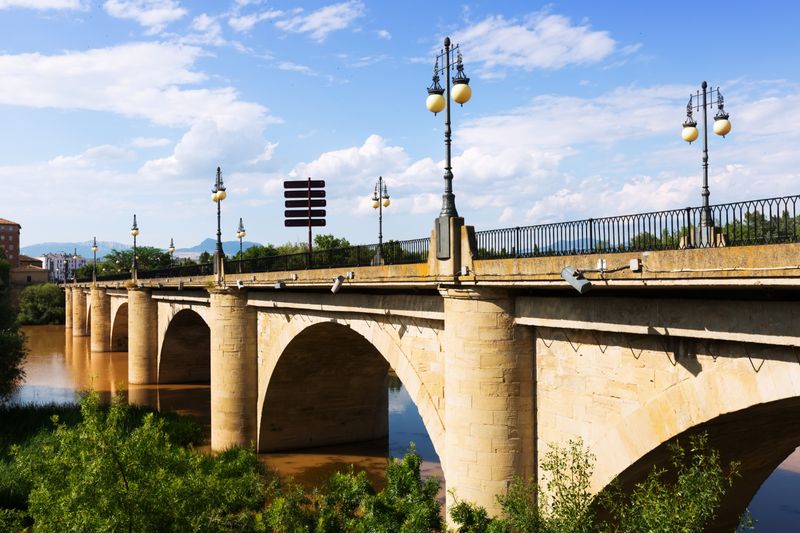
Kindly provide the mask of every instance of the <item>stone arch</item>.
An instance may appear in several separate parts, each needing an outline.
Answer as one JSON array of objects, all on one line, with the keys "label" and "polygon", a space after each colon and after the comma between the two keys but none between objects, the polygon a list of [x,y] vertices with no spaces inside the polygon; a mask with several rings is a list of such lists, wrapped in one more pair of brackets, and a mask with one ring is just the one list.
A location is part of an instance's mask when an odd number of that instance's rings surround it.
[{"label": "stone arch", "polygon": [[761,352],[759,358],[749,355],[747,346],[739,345],[744,354],[725,358],[723,364],[706,366],[696,377],[682,381],[660,393],[624,417],[602,436],[588,445],[597,458],[593,486],[597,491],[616,478],[624,485],[641,480],[653,464],[665,464],[668,457],[667,444],[677,439],[685,439],[689,434],[705,431],[709,433],[712,446],[720,451],[723,459],[741,461],[741,476],[735,492],[727,496],[718,515],[732,524],[720,522],[729,530],[734,528],[741,513],[764,480],[800,443],[800,420],[794,414],[800,406],[800,365],[791,347],[759,346],[749,348]]},{"label": "stone arch", "polygon": [[193,309],[181,309],[176,312],[169,322],[160,344],[158,362],[158,383],[210,383],[210,329],[204,318]]},{"label": "stone arch", "polygon": [[128,306],[127,302],[122,302],[117,305],[112,306],[112,313],[111,342],[111,351],[127,351],[128,347]]},{"label": "stone arch", "polygon": [[[339,317],[303,314],[261,313],[259,317],[259,376],[259,450],[266,450],[271,446],[265,441],[270,430],[265,424],[269,424],[268,399],[270,386],[274,377],[280,372],[279,366],[295,342],[302,342],[303,337],[313,338],[315,332],[322,332],[358,343],[363,352],[370,353],[384,361],[383,368],[393,368],[404,385],[422,418],[428,434],[439,457],[444,462],[444,434],[443,413],[438,408],[443,405],[443,379],[441,365],[435,362],[425,365],[420,359],[414,364],[409,356],[413,346],[418,354],[428,351],[436,362],[440,352],[437,325],[411,319],[405,324],[380,317]],[[413,330],[417,336],[406,333]],[[266,333],[268,342],[262,340]],[[385,394],[385,381],[382,385]]]}]

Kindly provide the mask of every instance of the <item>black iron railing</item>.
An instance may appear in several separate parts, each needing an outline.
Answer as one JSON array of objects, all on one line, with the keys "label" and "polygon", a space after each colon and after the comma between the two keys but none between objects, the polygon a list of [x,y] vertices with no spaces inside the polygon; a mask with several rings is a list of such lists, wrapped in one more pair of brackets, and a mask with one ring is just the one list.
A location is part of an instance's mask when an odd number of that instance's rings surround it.
[{"label": "black iron railing", "polygon": [[[309,265],[309,253],[278,255],[240,261],[235,259],[227,260],[225,264],[225,273],[230,274],[239,272],[246,273],[281,271],[309,269],[368,266],[373,264],[378,250],[378,244],[372,244],[325,250],[316,250],[312,252]],[[400,241],[390,241],[383,244],[383,264],[394,265],[400,264],[423,263],[428,261],[429,239],[419,239]]]},{"label": "black iron railing", "polygon": [[[655,250],[793,242],[800,242],[800,218],[797,213],[800,196],[783,197],[709,206],[705,214],[702,207],[529,226],[476,232],[477,259],[528,257]],[[715,229],[711,231],[705,221],[712,221]]]},{"label": "black iron railing", "polygon": [[175,266],[167,268],[139,271],[136,275],[141,279],[164,278],[187,277],[213,275],[213,263],[202,263],[204,264],[185,265]]},{"label": "black iron railing", "polygon": [[[131,279],[131,272],[124,272],[122,273],[115,273],[111,274],[97,275],[96,279],[99,281],[111,281],[124,280]],[[88,282],[91,281],[91,278],[84,278],[82,279]]]}]

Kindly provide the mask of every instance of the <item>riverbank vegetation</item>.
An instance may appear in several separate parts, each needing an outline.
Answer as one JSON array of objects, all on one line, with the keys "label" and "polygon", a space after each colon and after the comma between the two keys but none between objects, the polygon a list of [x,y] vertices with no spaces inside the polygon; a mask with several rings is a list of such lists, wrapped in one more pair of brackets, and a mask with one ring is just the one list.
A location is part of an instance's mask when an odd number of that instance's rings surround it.
[{"label": "riverbank vegetation", "polygon": [[17,320],[20,325],[44,325],[63,324],[65,319],[65,294],[57,284],[48,283],[27,286],[22,291],[19,298]]},{"label": "riverbank vegetation", "polygon": [[24,378],[23,362],[27,353],[25,343],[25,337],[18,329],[16,317],[10,302],[10,264],[5,258],[4,251],[0,248],[0,402],[9,397]]},{"label": "riverbank vegetation", "polygon": [[[322,486],[310,491],[265,471],[253,449],[235,448],[216,455],[196,452],[192,447],[201,439],[201,430],[192,420],[174,415],[162,415],[126,405],[121,395],[103,407],[97,394],[89,392],[78,406],[7,406],[0,408],[0,531],[19,531],[35,523],[35,531],[122,531],[297,532],[374,531],[421,532],[446,530],[438,497],[439,480],[420,478],[421,458],[412,447],[403,459],[388,463],[385,488],[377,491],[363,472],[348,471],[335,474]],[[613,487],[596,497],[588,490],[594,460],[580,442],[550,449],[540,467],[544,474],[541,486],[517,479],[506,494],[498,496],[503,516],[490,517],[485,510],[468,502],[458,502],[450,511],[460,533],[537,532],[699,532],[712,521],[722,497],[732,480],[736,469],[722,466],[717,453],[709,449],[704,436],[692,437],[687,448],[674,445],[671,472],[656,469],[630,492]]]}]

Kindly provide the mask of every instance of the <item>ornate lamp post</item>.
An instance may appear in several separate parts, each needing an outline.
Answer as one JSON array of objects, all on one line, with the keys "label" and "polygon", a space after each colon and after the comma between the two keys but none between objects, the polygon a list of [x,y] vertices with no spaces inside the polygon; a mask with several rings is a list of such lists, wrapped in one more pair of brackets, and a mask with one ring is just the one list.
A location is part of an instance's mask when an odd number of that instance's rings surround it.
[{"label": "ornate lamp post", "polygon": [[221,169],[217,166],[216,175],[216,181],[211,197],[212,201],[216,203],[217,207],[217,238],[214,261],[214,271],[217,277],[217,281],[221,282],[224,276],[224,253],[221,240],[221,203],[227,196],[226,190],[221,175]]},{"label": "ornate lamp post", "polygon": [[63,258],[63,266],[64,280],[65,288],[68,278],[68,267],[69,265],[68,260],[68,256],[66,252],[62,252]]},{"label": "ornate lamp post", "polygon": [[246,235],[246,232],[244,227],[242,218],[240,217],[239,225],[237,231],[236,235],[240,243],[239,257],[239,261],[238,266],[239,273],[241,273],[242,269],[243,240]]},{"label": "ornate lamp post", "polygon": [[139,233],[139,229],[137,223],[136,215],[134,213],[133,224],[131,228],[130,233],[133,238],[133,247],[132,270],[132,279],[135,281],[137,278],[137,237]]},{"label": "ornate lamp post", "polygon": [[77,263],[78,257],[77,250],[78,249],[74,248],[73,257],[72,255],[73,263],[73,282],[76,283],[77,281],[77,275],[76,277],[77,269]]},{"label": "ornate lamp post", "polygon": [[168,250],[168,251],[170,255],[170,267],[174,267],[174,253],[176,249],[174,245],[173,238],[170,239],[170,244]]},{"label": "ornate lamp post", "polygon": [[[445,109],[445,151],[446,159],[444,177],[445,185],[442,208],[436,224],[436,230],[437,242],[441,244],[443,235],[449,235],[449,218],[458,217],[452,186],[453,176],[451,162],[451,119],[449,98],[445,95],[446,91],[456,103],[462,105],[471,99],[471,89],[469,85],[469,78],[464,74],[462,57],[458,44],[451,48],[451,39],[447,36],[444,40],[444,49],[436,57],[432,82],[429,88],[426,103],[427,109],[435,114]],[[437,258],[446,259],[450,256],[448,236],[446,249],[437,245]],[[451,89],[451,59],[456,52],[456,74],[453,80]],[[445,74],[446,83],[444,89],[439,82],[439,74]],[[439,67],[441,59],[443,67]]]},{"label": "ornate lamp post", "polygon": [[96,283],[96,255],[98,248],[96,240],[96,237],[93,237],[93,242],[91,248],[93,255],[92,278],[93,283]]},{"label": "ornate lamp post", "polygon": [[372,198],[372,207],[378,210],[379,218],[379,231],[378,240],[379,240],[377,252],[372,261],[372,265],[380,265],[384,264],[382,245],[382,209],[389,206],[391,202],[387,191],[386,184],[381,175],[379,176],[378,181],[375,186]]},{"label": "ornate lamp post", "polygon": [[725,137],[731,130],[731,125],[728,114],[724,109],[724,99],[720,92],[719,87],[708,90],[708,83],[704,80],[701,85],[702,92],[698,91],[690,97],[687,107],[687,117],[683,124],[682,138],[690,144],[698,138],[699,134],[697,127],[697,123],[693,118],[693,111],[702,110],[703,118],[703,155],[702,159],[703,173],[703,179],[701,191],[702,207],[700,215],[700,227],[698,231],[698,244],[705,246],[714,245],[714,221],[709,206],[708,167],[708,138],[707,109],[715,107],[714,97],[716,93],[716,102],[717,112],[714,118],[713,130],[715,134]]}]

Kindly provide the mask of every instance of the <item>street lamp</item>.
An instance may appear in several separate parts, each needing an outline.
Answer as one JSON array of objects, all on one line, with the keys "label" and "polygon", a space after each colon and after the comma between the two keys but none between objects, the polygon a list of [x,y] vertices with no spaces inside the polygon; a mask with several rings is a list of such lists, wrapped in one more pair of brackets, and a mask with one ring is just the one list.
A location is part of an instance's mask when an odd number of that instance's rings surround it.
[{"label": "street lamp", "polygon": [[243,240],[243,238],[247,235],[244,227],[242,218],[240,217],[239,225],[237,231],[236,235],[239,240],[240,244],[239,257],[239,263],[238,265],[239,269],[239,273],[241,273],[242,269]]},{"label": "street lamp", "polygon": [[216,203],[217,207],[217,238],[215,254],[214,269],[218,281],[221,281],[224,274],[224,253],[221,240],[221,203],[227,196],[221,175],[221,169],[217,166],[216,175],[216,181],[211,197],[212,201]]},{"label": "street lamp", "polygon": [[[442,208],[436,224],[436,230],[437,242],[440,242],[444,235],[449,235],[449,218],[458,217],[452,186],[453,175],[451,161],[451,126],[450,103],[445,91],[458,104],[462,105],[471,99],[471,89],[469,85],[469,78],[464,74],[462,57],[458,44],[451,48],[451,40],[447,36],[444,40],[444,50],[439,53],[436,58],[431,86],[427,88],[428,94],[426,102],[427,109],[435,114],[445,109],[445,142],[446,160],[444,176],[445,185]],[[448,246],[437,250],[437,256],[441,259],[447,259],[449,255],[449,237]],[[451,89],[451,61],[453,53],[456,53],[456,74],[453,80]],[[445,74],[446,83],[444,89],[439,83],[439,74]],[[441,58],[443,66],[439,68]]]},{"label": "street lamp", "polygon": [[93,253],[93,258],[92,279],[93,283],[96,283],[96,255],[98,248],[96,240],[96,237],[93,237],[93,242],[91,248],[91,249]]},{"label": "street lamp", "polygon": [[78,249],[74,248],[73,257],[72,255],[73,261],[73,282],[76,283],[77,281],[77,275],[76,277],[78,265],[77,264],[78,257],[77,250]]},{"label": "street lamp", "polygon": [[137,279],[137,237],[139,233],[139,229],[137,224],[136,215],[134,213],[133,224],[131,228],[130,233],[133,238],[133,248],[132,271],[132,279],[135,280]]},{"label": "street lamp", "polygon": [[174,265],[174,253],[176,249],[174,245],[173,238],[170,239],[170,244],[168,250],[168,251],[170,255],[170,266],[173,267]]},{"label": "street lamp", "polygon": [[703,110],[703,155],[702,159],[703,173],[703,180],[701,192],[702,202],[698,240],[701,245],[711,245],[713,241],[712,236],[714,232],[714,221],[709,206],[708,167],[708,138],[707,109],[714,106],[714,97],[716,93],[716,102],[717,112],[715,116],[713,130],[715,134],[725,137],[731,130],[731,125],[728,114],[724,109],[724,99],[720,92],[719,87],[708,90],[708,83],[704,80],[701,85],[702,93],[698,91],[690,96],[687,106],[687,117],[683,124],[682,138],[690,144],[698,138],[699,134],[697,127],[697,123],[693,118],[693,111]]},{"label": "street lamp", "polygon": [[378,239],[379,241],[376,255],[372,261],[372,265],[380,265],[384,264],[382,245],[382,211],[384,207],[388,207],[391,202],[387,190],[386,184],[381,175],[379,176],[378,181],[375,186],[372,198],[372,207],[378,210],[379,218],[379,232]]},{"label": "street lamp", "polygon": [[68,260],[68,256],[65,251],[63,253],[62,251],[63,259],[63,266],[64,280],[65,288],[68,278],[68,267],[69,265]]}]

